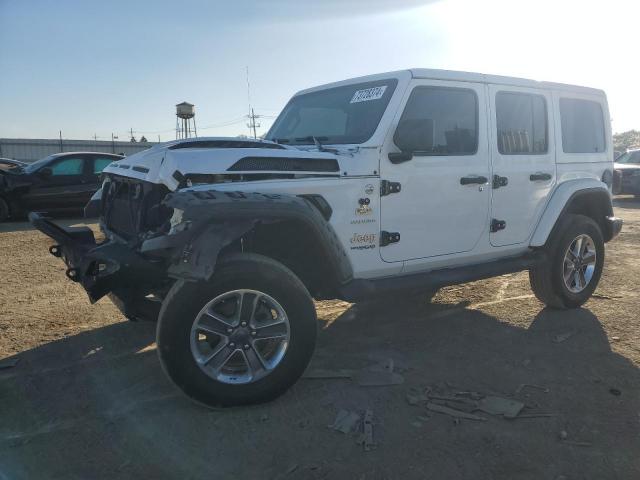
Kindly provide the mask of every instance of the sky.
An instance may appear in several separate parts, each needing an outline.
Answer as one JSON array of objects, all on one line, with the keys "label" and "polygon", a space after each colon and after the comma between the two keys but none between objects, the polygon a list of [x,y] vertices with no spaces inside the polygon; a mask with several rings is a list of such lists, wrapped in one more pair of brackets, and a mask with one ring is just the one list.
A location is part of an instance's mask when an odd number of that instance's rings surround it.
[{"label": "sky", "polygon": [[[110,0],[0,0],[0,138],[57,138],[61,129],[63,138],[129,139],[129,129],[154,141],[175,139],[175,104],[185,101],[195,104],[199,136],[224,136],[249,133],[246,116],[250,103],[261,118],[258,134],[264,133],[290,97],[298,90],[346,78],[414,67],[473,71],[584,85],[605,89],[608,96],[614,132],[640,128],[639,33],[640,5],[628,0],[589,1],[585,0],[215,0]],[[250,99],[247,90],[246,68],[249,67]]]}]

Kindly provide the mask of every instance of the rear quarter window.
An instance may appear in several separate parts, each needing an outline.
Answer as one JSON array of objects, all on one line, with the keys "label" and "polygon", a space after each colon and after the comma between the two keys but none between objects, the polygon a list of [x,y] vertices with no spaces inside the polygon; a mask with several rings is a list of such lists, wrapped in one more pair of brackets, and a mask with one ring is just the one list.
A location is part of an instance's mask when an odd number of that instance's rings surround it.
[{"label": "rear quarter window", "polygon": [[588,100],[572,98],[560,98],[560,109],[563,153],[600,153],[606,151],[605,134],[603,112],[600,103]]}]

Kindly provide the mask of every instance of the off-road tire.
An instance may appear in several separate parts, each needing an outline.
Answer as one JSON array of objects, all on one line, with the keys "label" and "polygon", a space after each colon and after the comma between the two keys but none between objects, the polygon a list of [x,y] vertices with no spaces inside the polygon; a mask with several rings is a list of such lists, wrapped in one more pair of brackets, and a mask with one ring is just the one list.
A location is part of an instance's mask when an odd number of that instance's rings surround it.
[{"label": "off-road tire", "polygon": [[[564,309],[577,308],[586,302],[595,291],[602,273],[605,252],[603,236],[600,228],[596,222],[587,216],[575,214],[565,214],[558,222],[545,247],[546,253],[546,260],[529,271],[529,275],[531,287],[537,298],[546,305],[553,308]],[[594,272],[588,285],[580,293],[574,293],[569,290],[564,283],[563,274],[564,254],[575,238],[583,233],[590,236],[594,243],[596,251],[596,262]]]},{"label": "off-road tire", "polygon": [[[196,402],[212,407],[224,407],[262,403],[270,401],[281,395],[297,381],[304,371],[313,354],[317,332],[317,319],[314,305],[309,293],[301,281],[283,264],[261,255],[244,253],[232,255],[219,261],[214,275],[209,282],[191,282],[179,281],[175,283],[163,301],[157,326],[157,343],[160,362],[165,372],[177,387]],[[219,295],[238,289],[248,289],[260,291],[272,297],[283,307],[289,320],[290,335],[288,346],[280,363],[266,376],[252,383],[232,384],[217,381],[203,372],[195,361],[190,348],[190,338],[192,325],[198,314],[207,303]]]},{"label": "off-road tire", "polygon": [[9,206],[7,202],[2,198],[0,198],[0,222],[6,221],[9,218],[10,212]]}]

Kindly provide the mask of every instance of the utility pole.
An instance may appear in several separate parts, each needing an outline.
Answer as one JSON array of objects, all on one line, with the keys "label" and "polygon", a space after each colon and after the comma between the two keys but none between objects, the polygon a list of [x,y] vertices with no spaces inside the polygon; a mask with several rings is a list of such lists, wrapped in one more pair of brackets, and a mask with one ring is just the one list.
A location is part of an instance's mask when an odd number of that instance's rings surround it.
[{"label": "utility pole", "polygon": [[158,142],[161,143],[161,138],[159,134],[158,137]]},{"label": "utility pole", "polygon": [[111,135],[112,145],[112,153],[116,154],[115,153],[115,139],[118,139],[118,136],[115,136],[113,132]]},{"label": "utility pole", "polygon": [[59,138],[60,152],[63,152],[63,148],[62,133],[60,129],[59,134]]},{"label": "utility pole", "polygon": [[249,122],[247,125],[249,129],[253,132],[254,139],[257,139],[257,135],[256,128],[260,127],[260,123],[256,123],[256,119],[262,117],[259,115],[255,115],[253,108],[251,108],[249,117]]},{"label": "utility pole", "polygon": [[94,133],[94,141],[97,141],[97,134]]},{"label": "utility pole", "polygon": [[135,138],[133,134],[133,130],[134,129],[130,128],[130,140],[131,142],[135,142]]},{"label": "utility pole", "polygon": [[257,139],[256,127],[260,127],[260,123],[256,123],[256,118],[260,118],[260,116],[255,114],[253,109],[251,105],[250,88],[249,75],[249,68],[247,65],[246,70],[247,92],[249,112],[248,116],[249,122],[247,125],[251,134],[251,130],[253,133],[254,139]]}]

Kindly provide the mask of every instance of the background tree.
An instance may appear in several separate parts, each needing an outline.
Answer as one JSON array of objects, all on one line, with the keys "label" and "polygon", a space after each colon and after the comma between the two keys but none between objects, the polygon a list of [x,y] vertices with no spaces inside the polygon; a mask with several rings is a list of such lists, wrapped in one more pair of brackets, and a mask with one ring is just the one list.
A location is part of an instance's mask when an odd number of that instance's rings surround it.
[{"label": "background tree", "polygon": [[622,153],[626,152],[627,149],[635,147],[637,148],[640,147],[640,131],[636,130],[630,130],[628,131],[614,134],[613,137],[614,150]]}]

